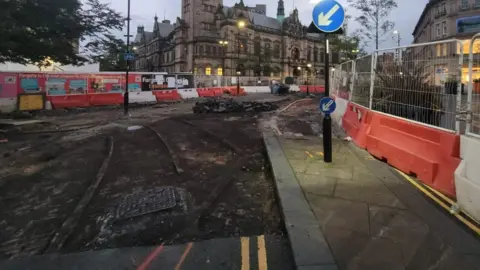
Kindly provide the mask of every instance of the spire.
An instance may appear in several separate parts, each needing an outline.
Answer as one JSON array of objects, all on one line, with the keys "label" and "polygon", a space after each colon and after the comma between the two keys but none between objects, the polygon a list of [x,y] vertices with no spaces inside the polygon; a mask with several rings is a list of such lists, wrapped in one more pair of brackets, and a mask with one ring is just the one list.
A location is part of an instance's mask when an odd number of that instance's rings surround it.
[{"label": "spire", "polygon": [[283,22],[283,21],[285,17],[284,1],[283,0],[279,0],[278,2],[277,15],[277,19],[279,22]]},{"label": "spire", "polygon": [[158,17],[159,16],[155,15],[154,20],[154,24],[153,31],[155,36],[158,36],[159,32]]}]

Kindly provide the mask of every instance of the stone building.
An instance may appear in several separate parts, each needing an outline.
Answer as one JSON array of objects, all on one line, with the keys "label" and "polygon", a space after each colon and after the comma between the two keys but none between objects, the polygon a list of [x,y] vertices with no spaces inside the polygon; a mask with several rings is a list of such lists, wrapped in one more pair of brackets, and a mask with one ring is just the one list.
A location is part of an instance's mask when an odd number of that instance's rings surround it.
[{"label": "stone building", "polygon": [[[428,47],[424,46],[417,49],[412,50],[417,59],[421,57],[415,55],[426,55],[435,60],[434,71],[436,75],[436,82],[439,84],[450,77],[456,77],[456,71],[458,67],[458,56],[463,52],[462,82],[468,82],[468,69],[467,65],[470,46],[470,40],[473,35],[480,32],[480,0],[430,0],[426,5],[421,15],[413,32],[414,43],[441,42]],[[473,78],[480,79],[480,68],[474,69]],[[480,54],[480,45],[476,45],[473,49],[475,54]],[[443,43],[440,41],[456,39],[461,42],[447,42]],[[480,44],[479,40],[476,44]]]},{"label": "stone building", "polygon": [[[298,15],[298,10],[294,9],[286,18],[283,0],[278,1],[276,18],[268,17],[266,13],[267,6],[263,5],[249,7],[241,0],[232,7],[223,6],[223,0],[181,0],[182,14],[172,25],[167,19],[159,23],[156,16],[153,31],[146,32],[143,26],[138,27],[136,36],[134,40],[137,56],[134,69],[138,71],[193,72],[197,74],[214,75],[236,75],[238,71],[244,76],[271,76],[275,77],[312,75],[316,72],[322,75],[325,58],[325,54],[323,38],[317,34],[307,33],[307,27],[301,24]],[[329,57],[333,64],[339,62],[339,53],[333,50]],[[246,27],[240,29],[237,25],[238,20],[243,18],[246,23]]]}]

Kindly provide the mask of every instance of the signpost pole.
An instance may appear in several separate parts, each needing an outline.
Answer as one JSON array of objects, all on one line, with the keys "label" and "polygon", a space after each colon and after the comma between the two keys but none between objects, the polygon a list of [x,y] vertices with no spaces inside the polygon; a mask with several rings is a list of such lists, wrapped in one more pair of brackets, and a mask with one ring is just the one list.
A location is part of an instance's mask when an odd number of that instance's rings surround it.
[{"label": "signpost pole", "polygon": [[339,34],[343,33],[342,27],[345,20],[345,11],[341,4],[335,0],[322,0],[314,8],[312,12],[312,19],[313,21],[311,27],[309,27],[309,31],[323,33],[325,38],[325,45],[326,49],[324,74],[325,80],[325,97],[320,100],[320,110],[324,113],[323,122],[323,137],[324,159],[325,163],[332,163],[332,124],[331,113],[333,113],[336,107],[335,100],[329,97],[330,93],[330,73],[329,60],[330,51],[328,38],[328,34]]},{"label": "signpost pole", "polygon": [[[332,121],[331,117],[329,113],[325,113],[323,120],[323,136],[324,158],[324,162],[328,163],[332,163]],[[330,93],[329,85],[330,83],[329,55],[329,47],[328,36],[325,32],[325,43],[326,47],[325,64],[325,69],[324,73],[325,77],[325,97],[329,97]]]}]

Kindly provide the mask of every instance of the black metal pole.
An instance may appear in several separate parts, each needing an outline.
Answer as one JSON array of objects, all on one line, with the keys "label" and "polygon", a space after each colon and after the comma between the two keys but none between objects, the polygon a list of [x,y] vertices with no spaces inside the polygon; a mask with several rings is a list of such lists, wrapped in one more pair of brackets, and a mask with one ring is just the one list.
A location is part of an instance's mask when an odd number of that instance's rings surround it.
[{"label": "black metal pole", "polygon": [[239,96],[240,88],[239,76],[240,68],[239,70],[240,50],[240,46],[239,33],[237,33],[237,69],[236,73],[237,77],[237,96]]},{"label": "black metal pole", "polygon": [[[325,114],[323,121],[323,136],[324,158],[324,162],[328,163],[332,163],[332,120],[329,114]],[[329,97],[330,92],[329,89],[329,77],[330,73],[329,68],[329,47],[327,34],[325,34],[326,55],[325,56],[325,72],[324,70],[325,78],[325,97]]]},{"label": "black metal pole", "polygon": [[[128,115],[129,92],[128,90],[129,82],[129,78],[130,60],[127,59],[126,62],[126,78],[124,98],[124,115]],[[130,53],[130,7],[131,2],[132,1],[128,0],[127,15],[127,45],[126,43],[127,49],[127,55],[131,54]]]}]

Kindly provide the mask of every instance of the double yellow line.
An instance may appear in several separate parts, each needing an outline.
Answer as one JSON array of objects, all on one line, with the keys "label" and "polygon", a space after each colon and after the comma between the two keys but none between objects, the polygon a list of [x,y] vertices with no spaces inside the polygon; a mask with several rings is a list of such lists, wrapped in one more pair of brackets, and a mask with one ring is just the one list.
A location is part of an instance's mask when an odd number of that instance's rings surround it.
[{"label": "double yellow line", "polygon": [[[267,256],[265,244],[265,239],[263,235],[259,236],[257,236],[257,248],[258,266],[258,270],[266,270],[268,269],[267,260]],[[248,237],[241,237],[241,270],[250,270],[250,238]]]},{"label": "double yellow line", "polygon": [[[408,176],[408,175],[397,169],[395,170],[413,185],[421,191],[427,196],[447,211],[451,213],[458,219],[473,231],[479,235],[480,235],[480,227],[467,219],[460,214],[455,212],[451,212],[451,207],[456,204],[455,202],[441,193],[432,188],[427,185],[420,184],[415,180]],[[468,216],[465,212],[464,214]],[[475,219],[469,217],[473,220]],[[450,204],[450,206],[446,204]]]}]

